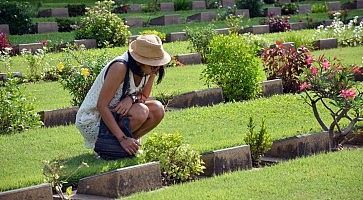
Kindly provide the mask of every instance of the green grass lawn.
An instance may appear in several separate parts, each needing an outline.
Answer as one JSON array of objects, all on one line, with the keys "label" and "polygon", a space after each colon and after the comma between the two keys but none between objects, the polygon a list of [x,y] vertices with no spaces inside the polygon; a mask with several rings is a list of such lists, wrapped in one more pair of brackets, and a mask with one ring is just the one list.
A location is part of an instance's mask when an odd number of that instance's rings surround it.
[{"label": "green grass lawn", "polygon": [[176,185],[151,192],[146,192],[130,196],[126,199],[156,199],[161,200],[165,199],[196,200],[201,200],[206,199],[215,200],[268,199],[329,199],[333,200],[348,199],[362,199],[363,193],[361,186],[363,179],[363,167],[361,163],[363,156],[363,149],[358,149],[318,155],[310,157],[294,160],[270,167],[268,167],[258,170],[234,172],[215,177],[184,184]]},{"label": "green grass lawn", "polygon": [[[319,130],[319,126],[315,120],[309,106],[303,102],[302,98],[298,95],[282,95],[269,98],[262,98],[254,100],[234,103],[222,104],[211,107],[192,108],[171,112],[167,112],[164,119],[158,127],[151,132],[168,133],[180,132],[184,136],[184,141],[200,152],[205,152],[218,149],[244,144],[243,138],[247,131],[247,125],[249,116],[253,117],[259,126],[262,119],[265,119],[266,123],[267,129],[272,135],[273,140],[308,132],[315,132]],[[135,164],[135,160],[123,161],[114,161],[106,162],[95,159],[91,152],[83,147],[83,141],[80,134],[73,125],[71,126],[63,126],[52,128],[41,128],[33,129],[22,133],[7,135],[0,135],[0,147],[2,151],[0,158],[3,164],[0,170],[0,191],[3,191],[31,185],[42,182],[43,179],[41,171],[42,167],[42,160],[64,159],[68,164],[68,170],[74,170],[83,161],[89,162],[90,168],[85,168],[71,178],[75,183],[79,178],[129,165]],[[323,113],[323,119],[329,119],[328,113]]]}]

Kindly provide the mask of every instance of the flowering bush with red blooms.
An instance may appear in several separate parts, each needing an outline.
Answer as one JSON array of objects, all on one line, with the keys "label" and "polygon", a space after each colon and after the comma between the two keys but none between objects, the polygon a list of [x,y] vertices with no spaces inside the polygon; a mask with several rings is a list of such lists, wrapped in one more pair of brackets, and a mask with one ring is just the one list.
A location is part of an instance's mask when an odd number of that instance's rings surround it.
[{"label": "flowering bush with red blooms", "polygon": [[276,42],[275,48],[266,48],[262,53],[261,57],[264,65],[264,69],[268,80],[279,78],[282,79],[283,85],[283,89],[285,93],[295,92],[299,91],[299,85],[300,85],[298,77],[303,71],[303,68],[306,68],[305,58],[309,55],[309,51],[306,47],[301,47],[297,49],[290,45],[287,46],[282,44],[281,42]]},{"label": "flowering bush with red blooms", "polygon": [[[363,112],[363,94],[357,88],[359,83],[355,81],[354,76],[355,75],[362,72],[360,67],[346,67],[341,64],[339,60],[335,58],[330,61],[322,55],[316,60],[310,55],[306,57],[306,63],[307,67],[304,72],[300,77],[301,82],[300,86],[300,90],[306,94],[304,97],[306,102],[312,107],[314,115],[323,130],[329,132],[331,143],[331,147],[334,149],[340,148],[342,144],[352,139],[355,135],[356,129],[356,125],[358,121],[363,121],[362,110]],[[320,102],[326,110],[329,111],[333,119],[330,124],[326,124],[321,118],[317,106]],[[344,120],[344,124],[348,125],[343,125],[342,120]]]},{"label": "flowering bush with red blooms", "polygon": [[5,48],[10,47],[10,45],[8,41],[8,39],[5,33],[0,32],[0,51],[4,50]]}]

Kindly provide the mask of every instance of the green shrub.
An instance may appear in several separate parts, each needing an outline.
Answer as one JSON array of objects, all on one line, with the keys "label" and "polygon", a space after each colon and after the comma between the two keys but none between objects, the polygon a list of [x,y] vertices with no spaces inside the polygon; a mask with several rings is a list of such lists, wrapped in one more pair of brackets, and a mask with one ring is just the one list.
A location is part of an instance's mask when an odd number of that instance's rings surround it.
[{"label": "green shrub", "polygon": [[240,9],[249,9],[250,13],[250,17],[257,17],[262,16],[262,2],[259,0],[237,0],[236,3],[237,8]]},{"label": "green shrub", "polygon": [[123,20],[115,14],[111,12],[113,8],[114,2],[111,0],[106,0],[102,2],[96,2],[96,6],[89,9],[86,14],[81,20],[80,24],[80,28],[76,32],[76,39],[96,39],[98,47],[113,46],[122,46],[126,44],[128,38],[131,34],[129,30],[127,25],[125,25]]},{"label": "green shrub", "polygon": [[175,11],[184,10],[191,10],[192,8],[192,1],[190,0],[174,0],[174,5]]},{"label": "green shrub", "polygon": [[215,30],[213,29],[214,25],[208,25],[208,26],[192,28],[186,27],[186,34],[191,44],[191,47],[189,47],[191,50],[200,53],[203,62],[205,63],[207,60],[206,56],[210,51],[209,44],[210,42],[216,34]]},{"label": "green shrub", "polygon": [[311,11],[313,13],[326,13],[328,10],[326,4],[320,3],[315,3],[317,4],[312,4]]},{"label": "green shrub", "polygon": [[31,31],[32,25],[29,11],[31,11],[29,3],[24,3],[10,2],[4,1],[6,2],[0,2],[0,24],[9,24],[10,34],[23,34],[30,33]]},{"label": "green shrub", "polygon": [[201,174],[204,168],[204,164],[200,157],[199,153],[195,151],[188,145],[182,144],[182,137],[179,133],[171,134],[156,134],[154,133],[149,136],[146,141],[143,145],[143,153],[139,156],[142,162],[160,161],[161,168],[163,179],[164,184],[169,184],[176,183],[193,179],[197,175]]},{"label": "green shrub", "polygon": [[140,157],[141,161],[144,162],[148,162],[157,161],[159,160],[159,156],[164,153],[169,149],[175,148],[182,145],[182,137],[180,133],[168,134],[160,134],[152,133],[154,134],[150,134],[145,142],[142,146],[143,152]]},{"label": "green shrub", "polygon": [[152,0],[144,6],[142,10],[145,12],[155,12],[160,11],[160,0]]},{"label": "green shrub", "polygon": [[202,161],[199,153],[191,148],[191,146],[184,144],[167,150],[160,158],[160,164],[164,172],[164,180],[166,184],[182,182],[195,179],[197,175],[203,172],[204,166],[204,162]]},{"label": "green shrub", "polygon": [[207,58],[208,62],[206,69],[203,70],[202,74],[208,84],[212,83],[217,85],[222,88],[225,97],[227,101],[238,100],[242,100],[254,98],[257,92],[258,81],[257,78],[260,65],[260,59],[256,56],[254,51],[256,48],[249,44],[244,37],[232,34],[234,35],[225,36],[221,35],[215,36],[211,42],[210,47],[211,51]]},{"label": "green shrub", "polygon": [[12,78],[10,73],[8,75],[9,77],[6,82],[2,82],[2,87],[0,87],[0,123],[0,134],[4,134],[13,133],[26,130],[33,127],[40,127],[42,124],[39,116],[34,110],[33,104],[33,100],[26,97],[23,92],[18,85],[19,80],[16,78]]},{"label": "green shrub", "polygon": [[155,30],[145,30],[141,32],[138,34],[143,35],[147,35],[152,34],[156,35],[163,41],[167,40],[166,39],[166,34]]},{"label": "green shrub", "polygon": [[80,106],[100,71],[105,66],[112,56],[104,51],[100,53],[96,53],[86,52],[84,48],[79,51],[74,51],[74,47],[69,47],[65,49],[65,53],[62,62],[58,63],[57,67],[58,73],[60,76],[59,80],[64,89],[68,90],[72,96],[72,105]]},{"label": "green shrub", "polygon": [[267,131],[264,120],[262,120],[261,128],[259,132],[257,133],[254,131],[255,125],[253,121],[252,117],[250,117],[249,122],[247,126],[249,131],[246,135],[244,139],[247,145],[250,145],[250,147],[252,159],[254,166],[259,166],[260,162],[260,159],[264,154],[266,152],[271,148],[272,144],[271,134]]}]

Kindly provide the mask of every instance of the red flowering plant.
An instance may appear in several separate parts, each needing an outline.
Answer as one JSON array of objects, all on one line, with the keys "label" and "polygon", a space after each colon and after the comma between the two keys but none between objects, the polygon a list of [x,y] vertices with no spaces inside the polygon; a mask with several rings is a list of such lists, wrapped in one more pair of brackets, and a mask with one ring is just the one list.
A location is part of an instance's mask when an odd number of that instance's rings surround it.
[{"label": "red flowering plant", "polygon": [[[306,58],[306,63],[307,67],[299,78],[301,82],[300,87],[300,91],[306,94],[304,97],[306,102],[311,106],[316,119],[324,131],[328,131],[332,149],[337,149],[341,148],[341,145],[350,140],[355,136],[357,121],[363,121],[362,111],[363,111],[363,93],[357,89],[358,83],[354,80],[354,74],[362,72],[355,67],[349,67],[343,66],[339,60],[335,58],[330,61],[322,55],[316,61],[310,54]],[[320,116],[318,107],[318,103],[321,103],[325,109],[330,113],[332,120],[330,124],[325,123]]]}]

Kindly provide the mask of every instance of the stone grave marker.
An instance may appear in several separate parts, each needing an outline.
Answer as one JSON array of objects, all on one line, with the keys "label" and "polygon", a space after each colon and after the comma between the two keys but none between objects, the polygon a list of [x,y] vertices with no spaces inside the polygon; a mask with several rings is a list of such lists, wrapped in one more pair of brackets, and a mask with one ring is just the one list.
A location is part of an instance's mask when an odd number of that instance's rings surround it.
[{"label": "stone grave marker", "polygon": [[175,108],[186,108],[196,106],[206,106],[220,103],[224,101],[223,94],[223,92],[221,88],[213,88],[211,89],[202,90],[198,91],[194,91],[175,96],[169,101],[168,106],[168,107]]},{"label": "stone grave marker", "polygon": [[352,3],[354,3],[354,7],[357,9],[362,9],[363,7],[363,0],[356,0]]},{"label": "stone grave marker", "polygon": [[80,40],[74,40],[75,44],[78,45],[82,45],[82,44],[84,45],[86,49],[97,48],[97,43],[96,39],[82,39]]},{"label": "stone grave marker", "polygon": [[129,4],[128,11],[129,12],[140,12],[142,9],[140,4]]},{"label": "stone grave marker", "polygon": [[267,7],[269,8],[265,8],[265,16],[281,16],[281,8],[279,7]]},{"label": "stone grave marker", "polygon": [[273,80],[267,80],[262,82],[262,92],[263,96],[267,97],[278,94],[283,94],[283,89],[282,80],[280,79],[275,79]]},{"label": "stone grave marker", "polygon": [[258,34],[269,33],[269,25],[254,25],[250,27],[248,27],[242,30],[242,32],[249,32],[254,34]]},{"label": "stone grave marker", "polygon": [[113,198],[119,198],[122,196],[126,196],[136,192],[147,191],[156,189],[162,187],[160,166],[158,162],[153,162],[144,164],[128,167],[115,170],[97,175],[84,178],[79,181],[77,191],[78,194],[83,194],[101,196]]},{"label": "stone grave marker", "polygon": [[200,12],[202,13],[198,13],[187,17],[186,21],[188,22],[192,22],[196,21],[201,22],[207,22],[215,20],[217,18],[217,14],[213,12]]},{"label": "stone grave marker", "polygon": [[42,184],[34,186],[27,187],[13,190],[2,192],[0,192],[0,200],[48,200],[52,200],[53,198],[52,189],[50,184],[46,183],[47,184]]},{"label": "stone grave marker", "polygon": [[180,24],[181,22],[180,15],[178,14],[174,14],[176,15],[166,15],[151,19],[149,23],[151,25],[158,25],[163,26],[173,24]]},{"label": "stone grave marker", "polygon": [[37,33],[45,33],[54,32],[58,32],[58,24],[55,22],[40,22],[36,24],[36,27]]},{"label": "stone grave marker", "polygon": [[18,55],[23,49],[25,49],[34,53],[35,51],[36,53],[37,49],[43,49],[43,44],[41,43],[31,43],[27,44],[19,44],[15,46],[15,51]]},{"label": "stone grave marker", "polygon": [[232,8],[235,4],[235,0],[222,0],[221,3],[222,1],[222,5],[224,8],[231,7]]},{"label": "stone grave marker", "polygon": [[294,23],[290,23],[290,26],[292,30],[300,30],[305,28],[306,27],[306,23],[304,22],[296,22]]},{"label": "stone grave marker", "polygon": [[204,1],[192,1],[192,10],[199,10],[206,9],[206,2]]},{"label": "stone grave marker", "polygon": [[128,25],[130,27],[143,27],[144,23],[143,19],[139,17],[130,17],[125,19],[126,25]]},{"label": "stone grave marker", "polygon": [[186,41],[187,39],[187,37],[186,32],[171,32],[173,33],[168,33],[166,36],[166,40],[167,42],[182,41]]},{"label": "stone grave marker", "polygon": [[51,8],[53,9],[49,9],[43,10],[38,12],[38,16],[41,17],[69,17],[68,8]]},{"label": "stone grave marker", "polygon": [[198,53],[192,53],[188,54],[180,54],[176,56],[176,59],[180,62],[185,65],[197,64],[201,64],[202,63],[201,59],[201,55]]},{"label": "stone grave marker", "polygon": [[332,2],[326,2],[328,10],[331,11],[337,11],[341,10],[341,5],[340,1],[336,1]]},{"label": "stone grave marker", "polygon": [[318,49],[326,49],[337,48],[338,46],[337,39],[335,38],[328,38],[326,39],[322,39],[315,41],[314,46]]},{"label": "stone grave marker", "polygon": [[299,14],[302,14],[311,13],[311,4],[302,4],[298,5],[299,9],[298,7],[299,11]]},{"label": "stone grave marker", "polygon": [[0,33],[5,33],[3,34],[9,35],[10,33],[9,25],[7,24],[0,24]]},{"label": "stone grave marker", "polygon": [[174,11],[174,2],[163,2],[161,3],[160,4],[160,11]]},{"label": "stone grave marker", "polygon": [[249,11],[248,9],[240,9],[236,10],[236,15],[244,16],[242,17],[246,19],[250,18]]}]

